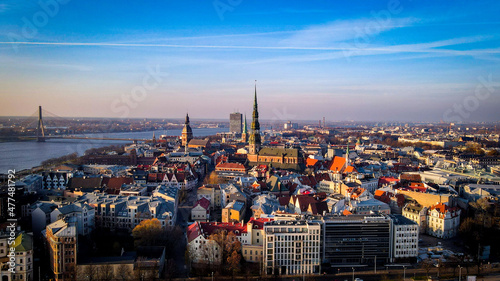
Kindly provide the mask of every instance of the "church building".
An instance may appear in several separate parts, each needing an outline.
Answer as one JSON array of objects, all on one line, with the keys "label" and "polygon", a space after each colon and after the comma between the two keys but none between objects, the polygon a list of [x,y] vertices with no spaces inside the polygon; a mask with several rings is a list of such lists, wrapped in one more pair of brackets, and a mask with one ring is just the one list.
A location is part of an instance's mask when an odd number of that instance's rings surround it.
[{"label": "church building", "polygon": [[291,170],[302,170],[304,161],[301,153],[299,149],[291,148],[261,147],[260,125],[259,121],[256,87],[255,85],[254,104],[252,118],[251,129],[249,137],[249,152],[247,155],[250,166],[256,166],[261,164],[270,165],[275,168]]}]

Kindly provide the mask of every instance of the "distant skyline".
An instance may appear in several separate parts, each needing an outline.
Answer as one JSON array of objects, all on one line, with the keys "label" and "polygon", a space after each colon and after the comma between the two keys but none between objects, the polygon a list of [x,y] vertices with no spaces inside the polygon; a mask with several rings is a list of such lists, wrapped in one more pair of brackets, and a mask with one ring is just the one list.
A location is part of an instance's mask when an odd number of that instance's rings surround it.
[{"label": "distant skyline", "polygon": [[437,121],[456,122],[499,121],[500,91],[500,3],[496,1],[261,1],[109,1],[43,0],[39,1],[3,0],[0,5],[0,116],[29,116],[41,105],[50,112],[67,117],[183,118],[187,111],[192,119],[227,119],[234,110],[251,115],[252,110],[254,79],[257,83],[260,117],[269,120],[319,120],[325,117],[329,121]]}]

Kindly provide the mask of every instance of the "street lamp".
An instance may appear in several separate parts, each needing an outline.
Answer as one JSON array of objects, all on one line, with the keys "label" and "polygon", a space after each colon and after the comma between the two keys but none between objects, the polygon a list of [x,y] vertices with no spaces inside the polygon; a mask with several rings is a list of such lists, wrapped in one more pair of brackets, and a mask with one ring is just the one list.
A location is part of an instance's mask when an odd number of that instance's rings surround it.
[{"label": "street lamp", "polygon": [[405,276],[407,275],[405,275],[406,267],[407,266],[403,266],[404,272],[403,280],[406,280]]},{"label": "street lamp", "polygon": [[459,281],[461,281],[461,271],[462,267],[459,265],[458,264],[459,270]]},{"label": "street lamp", "polygon": [[212,277],[212,281],[214,280],[213,277],[213,272],[211,273]]},{"label": "street lamp", "polygon": [[354,273],[355,269],[356,268],[352,267],[353,272],[352,279],[354,281],[355,280]]}]

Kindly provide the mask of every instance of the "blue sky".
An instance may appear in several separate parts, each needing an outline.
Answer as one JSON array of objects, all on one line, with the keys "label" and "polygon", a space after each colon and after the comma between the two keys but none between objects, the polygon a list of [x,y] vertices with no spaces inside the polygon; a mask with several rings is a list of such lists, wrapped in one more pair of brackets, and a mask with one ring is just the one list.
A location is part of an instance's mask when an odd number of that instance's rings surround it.
[{"label": "blue sky", "polygon": [[279,120],[317,120],[325,116],[327,120],[469,121],[498,121],[500,104],[500,3],[496,1],[257,1],[240,0],[192,1],[115,1],[43,0],[39,1],[0,0],[0,115],[31,115],[39,105],[60,116],[182,118],[187,110],[192,118],[226,118],[234,109],[251,115],[254,80],[257,80],[261,118]]}]

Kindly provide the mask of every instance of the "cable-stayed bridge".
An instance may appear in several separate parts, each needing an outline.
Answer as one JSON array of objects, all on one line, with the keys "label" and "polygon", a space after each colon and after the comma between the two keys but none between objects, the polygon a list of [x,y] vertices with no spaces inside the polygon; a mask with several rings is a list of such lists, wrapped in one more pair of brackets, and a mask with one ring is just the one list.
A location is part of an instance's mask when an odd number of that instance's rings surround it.
[{"label": "cable-stayed bridge", "polygon": [[[28,135],[18,136],[24,139],[34,139],[41,143],[51,139],[65,139],[88,140],[103,140],[126,141],[132,142],[149,141],[152,139],[123,138],[119,138],[96,136],[92,135],[91,137],[84,134],[52,134],[48,133],[48,129],[58,131],[64,131],[65,127],[63,126],[68,120],[64,118],[42,109],[42,106],[39,106],[38,111],[35,112],[24,121],[20,126],[29,131],[34,131],[35,135]],[[49,116],[50,126],[46,127],[45,125],[43,116]],[[2,136],[7,138],[14,136]]]}]

